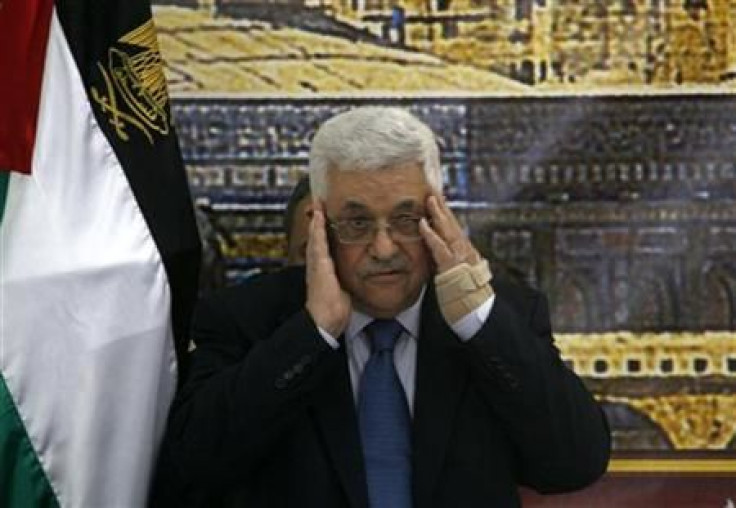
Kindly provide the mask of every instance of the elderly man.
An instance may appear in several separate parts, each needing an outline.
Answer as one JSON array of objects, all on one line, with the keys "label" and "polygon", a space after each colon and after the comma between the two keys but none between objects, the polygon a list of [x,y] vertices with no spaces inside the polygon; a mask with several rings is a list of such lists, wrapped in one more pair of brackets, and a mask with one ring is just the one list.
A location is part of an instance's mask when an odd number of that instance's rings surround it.
[{"label": "elderly man", "polygon": [[609,458],[610,438],[604,415],[578,378],[563,364],[553,343],[546,300],[537,292],[491,275],[488,265],[469,241],[442,196],[438,150],[431,130],[401,109],[369,107],[342,113],[324,124],[314,138],[309,160],[314,212],[309,231],[306,266],[264,276],[201,302],[193,324],[194,351],[191,372],[173,407],[152,503],[156,506],[187,506],[408,508],[413,507],[481,508],[519,506],[518,484],[543,492],[562,492],[585,487],[604,473]]}]

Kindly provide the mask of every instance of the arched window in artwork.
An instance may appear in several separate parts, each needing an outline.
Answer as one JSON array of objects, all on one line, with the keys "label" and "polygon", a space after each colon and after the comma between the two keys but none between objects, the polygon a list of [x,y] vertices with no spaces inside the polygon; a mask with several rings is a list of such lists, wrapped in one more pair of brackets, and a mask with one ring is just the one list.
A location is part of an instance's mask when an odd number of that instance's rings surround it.
[{"label": "arched window in artwork", "polygon": [[628,303],[630,329],[638,331],[655,331],[672,329],[677,324],[674,306],[674,289],[672,284],[668,283],[668,279],[655,273],[645,274],[640,273],[633,276],[631,296]]},{"label": "arched window in artwork", "polygon": [[553,328],[559,332],[581,332],[591,330],[590,313],[590,303],[584,284],[576,278],[571,276],[560,278],[560,281],[552,294],[552,316]]},{"label": "arched window in artwork", "polygon": [[730,330],[736,326],[736,304],[734,291],[736,287],[736,278],[725,270],[711,267],[705,270],[702,283],[701,313],[700,318],[701,327],[705,330]]}]

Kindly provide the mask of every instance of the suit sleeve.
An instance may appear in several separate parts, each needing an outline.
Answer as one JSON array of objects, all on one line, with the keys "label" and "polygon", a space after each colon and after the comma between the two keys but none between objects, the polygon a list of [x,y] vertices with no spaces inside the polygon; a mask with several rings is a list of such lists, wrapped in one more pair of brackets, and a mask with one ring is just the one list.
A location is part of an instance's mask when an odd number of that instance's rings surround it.
[{"label": "suit sleeve", "polygon": [[498,294],[486,323],[469,342],[473,374],[483,396],[504,425],[512,441],[516,456],[517,475],[520,482],[542,493],[564,492],[581,488],[593,482],[605,472],[610,455],[610,432],[603,412],[581,381],[562,361],[554,344],[546,298],[540,293],[531,290],[523,297],[508,298],[504,292]]},{"label": "suit sleeve", "polygon": [[[257,470],[279,439],[304,409],[314,388],[328,378],[337,364],[338,354],[322,339],[307,312],[303,308],[273,328],[268,316],[269,302],[249,300],[252,310],[248,311],[248,300],[238,299],[236,304],[223,298],[215,298],[201,302],[195,311],[192,333],[196,346],[188,379],[172,405],[150,501],[150,506],[207,506],[206,493],[225,491],[237,482],[242,482]],[[237,312],[254,315],[245,318]],[[259,313],[258,318],[249,319]]]}]

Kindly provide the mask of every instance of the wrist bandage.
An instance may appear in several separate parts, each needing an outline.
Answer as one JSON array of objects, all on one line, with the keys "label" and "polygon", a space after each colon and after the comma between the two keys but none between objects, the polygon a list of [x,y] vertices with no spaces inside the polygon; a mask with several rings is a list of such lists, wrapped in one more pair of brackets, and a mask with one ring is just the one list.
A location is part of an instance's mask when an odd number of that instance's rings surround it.
[{"label": "wrist bandage", "polygon": [[487,260],[484,259],[472,266],[467,263],[462,263],[441,274],[435,275],[435,285],[440,311],[448,324],[453,324],[484,303],[494,293],[489,283],[492,276]]}]

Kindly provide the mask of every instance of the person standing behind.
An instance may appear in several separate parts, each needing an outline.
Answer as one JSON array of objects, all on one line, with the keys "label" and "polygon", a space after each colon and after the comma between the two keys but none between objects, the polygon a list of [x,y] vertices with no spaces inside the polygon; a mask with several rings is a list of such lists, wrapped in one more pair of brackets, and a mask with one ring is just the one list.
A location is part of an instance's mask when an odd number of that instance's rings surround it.
[{"label": "person standing behind", "polygon": [[196,344],[189,376],[173,404],[151,506],[205,506],[354,508],[478,508],[519,506],[518,485],[525,485],[543,493],[572,491],[591,484],[605,472],[610,454],[610,434],[603,412],[577,376],[564,365],[554,344],[546,300],[541,293],[490,273],[488,265],[463,232],[442,194],[438,148],[430,128],[399,108],[365,107],[337,115],[320,127],[309,152],[313,208],[305,266],[263,276],[200,302],[191,333]]}]

